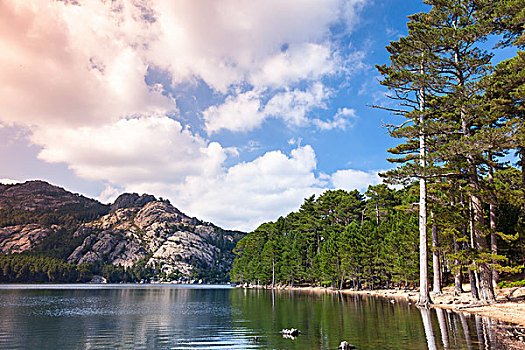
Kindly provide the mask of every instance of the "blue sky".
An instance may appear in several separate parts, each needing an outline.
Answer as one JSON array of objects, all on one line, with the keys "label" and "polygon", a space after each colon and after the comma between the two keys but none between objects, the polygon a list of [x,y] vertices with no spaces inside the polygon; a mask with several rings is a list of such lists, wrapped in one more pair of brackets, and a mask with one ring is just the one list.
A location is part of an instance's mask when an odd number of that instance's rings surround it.
[{"label": "blue sky", "polygon": [[380,124],[393,118],[387,113],[368,107],[385,102],[385,91],[379,84],[375,65],[389,61],[385,45],[406,33],[406,16],[429,9],[421,1],[315,0],[221,1],[84,1],[72,2],[8,0],[0,3],[0,45],[7,54],[0,58],[0,104],[0,178],[7,182],[43,179],[60,186],[108,202],[124,191],[148,193],[167,198],[182,211],[230,229],[251,230],[264,221],[273,220],[298,208],[304,198],[331,188],[366,190],[367,185],[379,183],[377,172],[392,167],[386,161],[387,149],[394,144]]}]

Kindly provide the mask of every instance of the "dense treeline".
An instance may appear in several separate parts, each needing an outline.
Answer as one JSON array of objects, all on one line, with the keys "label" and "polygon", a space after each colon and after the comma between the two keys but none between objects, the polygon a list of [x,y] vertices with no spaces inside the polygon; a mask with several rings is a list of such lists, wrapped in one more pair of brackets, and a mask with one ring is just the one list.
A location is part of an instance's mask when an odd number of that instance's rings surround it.
[{"label": "dense treeline", "polygon": [[[313,196],[306,199],[297,212],[293,212],[273,222],[264,223],[240,241],[235,250],[236,256],[231,273],[232,282],[265,285],[299,285],[303,284],[361,289],[388,288],[397,287],[412,288],[418,285],[419,272],[418,213],[418,183],[399,190],[382,185],[370,186],[364,196],[357,191],[328,190],[317,198]],[[470,259],[477,253],[469,247],[469,234],[452,239],[449,223],[438,219],[437,213],[430,224],[440,232],[441,244],[435,248],[442,268],[440,272],[444,283],[452,283],[455,272],[467,277],[473,267]],[[503,234],[499,241],[501,251],[499,271],[512,271],[512,267],[523,263],[523,239],[512,234],[518,225],[519,207],[502,200],[497,215],[497,229]],[[450,207],[435,212],[444,215],[454,215],[457,221],[463,221],[461,212],[449,213]],[[508,171],[518,175],[519,170],[512,168],[501,172],[505,175]],[[463,242],[457,249],[457,241]],[[459,270],[455,271],[455,260]]]},{"label": "dense treeline", "polygon": [[231,274],[232,281],[259,284],[307,284],[327,285],[335,287],[351,286],[356,288],[400,285],[409,286],[413,285],[417,276],[417,219],[410,204],[416,199],[409,189],[396,191],[384,185],[370,186],[367,195],[371,197],[367,199],[356,190],[349,192],[342,190],[327,191],[317,198],[313,197],[307,198],[298,211],[280,218],[275,222],[265,223],[240,241],[236,249],[237,257],[234,263]]},{"label": "dense treeline", "polygon": [[87,274],[83,275],[83,270],[78,268],[76,265],[68,264],[59,259],[42,256],[11,254],[9,255],[0,255],[0,281],[5,282],[64,282],[81,281],[88,277]]},{"label": "dense treeline", "polygon": [[143,259],[130,268],[106,264],[86,264],[80,265],[68,264],[64,260],[46,255],[40,255],[33,253],[24,253],[20,254],[0,254],[0,282],[33,283],[43,282],[46,283],[85,282],[89,281],[96,275],[104,277],[109,282],[136,282],[149,279],[155,276],[159,275],[160,271],[157,271],[146,265],[148,259]]},{"label": "dense treeline", "polygon": [[0,209],[0,227],[28,224],[38,224],[42,226],[60,225],[65,226],[69,226],[76,225],[80,222],[88,222],[108,213],[110,209],[108,205],[94,205],[88,206],[76,203],[62,206],[50,211],[47,209],[40,209],[31,211],[12,208],[4,208]]},{"label": "dense treeline", "polygon": [[[386,183],[409,186],[400,191],[370,188],[364,201],[357,192],[328,191],[316,200],[312,197],[305,202],[299,212],[260,227],[238,245],[232,279],[261,283],[288,282],[327,283],[342,286],[347,280],[356,287],[390,286],[394,283],[418,284],[420,288],[419,305],[430,304],[429,266],[433,276],[433,291],[440,294],[445,271],[453,274],[456,292],[461,294],[464,277],[468,277],[474,299],[494,301],[493,288],[502,273],[516,273],[523,264],[525,220],[525,174],[513,165],[523,169],[525,162],[525,60],[524,45],[525,2],[521,0],[424,0],[431,10],[409,16],[408,34],[386,46],[391,62],[377,67],[382,77],[381,84],[389,89],[389,95],[394,103],[374,106],[392,113],[398,118],[387,125],[390,135],[400,140],[400,144],[388,151],[395,156],[388,160],[400,166],[383,174]],[[514,46],[509,52],[515,56],[494,65],[495,51]],[[375,205],[376,222],[370,215],[358,215],[360,210],[371,212]],[[491,48],[487,43],[488,38],[496,38],[497,45]]]}]

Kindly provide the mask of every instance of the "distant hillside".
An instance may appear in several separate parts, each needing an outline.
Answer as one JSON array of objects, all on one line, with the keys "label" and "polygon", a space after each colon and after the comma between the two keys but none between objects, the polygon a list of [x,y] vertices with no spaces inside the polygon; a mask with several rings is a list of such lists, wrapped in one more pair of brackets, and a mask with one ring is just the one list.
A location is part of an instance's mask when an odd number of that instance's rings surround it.
[{"label": "distant hillside", "polygon": [[31,223],[36,223],[46,226],[53,224],[75,223],[79,221],[91,220],[109,212],[110,207],[92,199],[76,194],[69,192],[62,188],[55,186],[43,181],[28,181],[20,184],[6,185],[0,184],[0,227],[15,225],[21,225]]},{"label": "distant hillside", "polygon": [[72,193],[43,181],[29,181],[21,184],[0,185],[0,281],[87,281],[94,275],[102,275],[110,281],[135,281],[145,279],[186,281],[199,280],[210,282],[227,281],[234,255],[232,251],[236,244],[245,234],[241,232],[226,231],[216,226],[185,215],[167,201],[159,201],[153,195],[121,194],[112,205],[104,205],[93,199]]}]

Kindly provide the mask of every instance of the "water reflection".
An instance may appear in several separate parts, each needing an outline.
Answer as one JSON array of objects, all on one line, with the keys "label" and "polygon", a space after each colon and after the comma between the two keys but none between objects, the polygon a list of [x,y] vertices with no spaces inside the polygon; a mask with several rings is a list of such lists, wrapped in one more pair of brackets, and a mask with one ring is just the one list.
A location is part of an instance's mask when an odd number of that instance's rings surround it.
[{"label": "water reflection", "polygon": [[[275,349],[336,349],[339,343],[344,340],[356,345],[358,349],[426,349],[432,350],[451,349],[482,349],[492,350],[506,349],[503,345],[495,343],[491,336],[493,327],[497,322],[481,317],[476,317],[463,313],[459,314],[441,309],[420,309],[402,301],[392,302],[370,296],[355,296],[340,294],[326,294],[282,291],[246,290],[231,294],[232,308],[239,311],[234,314],[234,323],[241,323],[263,339],[266,344],[260,348]],[[284,339],[279,334],[279,330],[293,327],[300,329],[304,333],[294,340]]]},{"label": "water reflection", "polygon": [[[505,349],[496,343],[492,331],[497,322],[487,318],[462,313],[458,314],[440,309],[419,309],[402,301],[393,303],[375,297],[281,291],[222,289],[192,289],[173,287],[116,287],[92,289],[80,289],[76,286],[62,289],[21,289],[0,290],[0,348],[17,349],[76,349],[80,348],[95,349],[110,348],[141,349],[335,349],[344,339],[362,349],[447,349]],[[279,331],[297,327],[303,333],[295,339],[284,339]]]},{"label": "water reflection", "polygon": [[[428,349],[475,349],[486,350],[507,349],[508,344],[502,342],[495,337],[495,332],[501,332],[503,327],[509,327],[504,323],[487,317],[461,312],[457,313],[447,310],[437,308],[432,310],[421,309],[420,311],[425,325],[425,331],[427,335],[427,343]],[[435,313],[439,326],[439,332],[441,336],[442,343],[442,347],[436,346],[434,332],[436,328],[432,326],[432,313]],[[464,341],[465,347],[460,347]],[[429,323],[430,327],[426,328]],[[525,349],[525,346],[520,347]]]},{"label": "water reflection", "polygon": [[124,288],[104,290],[45,290],[1,291],[0,296],[0,316],[3,322],[0,326],[0,348],[23,349],[123,348],[134,349],[174,348],[179,349],[247,349],[251,347],[248,338],[249,330],[232,326],[232,318],[230,304],[230,290],[213,290],[162,288],[137,289]]},{"label": "water reflection", "polygon": [[434,334],[434,332],[430,310],[425,308],[420,308],[421,316],[425,332],[425,334],[429,350],[437,350],[436,341]]},{"label": "water reflection", "polygon": [[435,310],[436,312],[437,317],[443,346],[443,349],[447,350],[450,348],[449,341],[449,336],[448,332],[447,319],[445,315],[445,311],[439,308]]}]

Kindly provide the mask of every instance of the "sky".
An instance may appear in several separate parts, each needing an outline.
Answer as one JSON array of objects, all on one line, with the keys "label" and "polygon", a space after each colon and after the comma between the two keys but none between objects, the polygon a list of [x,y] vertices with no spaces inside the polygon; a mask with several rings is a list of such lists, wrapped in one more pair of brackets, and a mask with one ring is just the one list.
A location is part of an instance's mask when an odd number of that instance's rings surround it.
[{"label": "sky", "polygon": [[305,198],[329,189],[363,190],[381,181],[377,173],[393,167],[387,161],[387,149],[395,144],[381,125],[394,117],[370,106],[387,101],[375,65],[389,62],[385,45],[406,34],[406,16],[429,9],[419,0],[176,0],[77,0],[2,0],[0,5],[0,178],[5,183],[39,179],[108,203],[124,192],[148,193],[167,199],[183,212],[227,229],[252,230],[262,223],[296,210]]}]

